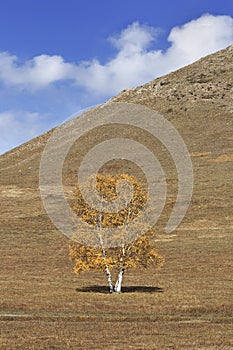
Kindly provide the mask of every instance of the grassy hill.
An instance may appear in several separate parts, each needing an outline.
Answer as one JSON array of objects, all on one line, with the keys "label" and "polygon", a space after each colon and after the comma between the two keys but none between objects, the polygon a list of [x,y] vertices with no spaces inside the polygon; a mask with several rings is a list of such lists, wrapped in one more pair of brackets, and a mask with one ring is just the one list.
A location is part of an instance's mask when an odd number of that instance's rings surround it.
[{"label": "grassy hill", "polygon": [[[105,347],[112,349],[233,349],[232,319],[233,309],[232,303],[233,287],[232,279],[233,261],[233,213],[232,209],[233,195],[232,173],[233,175],[233,45],[226,49],[204,58],[190,65],[135,89],[125,90],[111,100],[115,102],[131,102],[147,106],[165,116],[177,129],[188,147],[194,168],[194,190],[191,205],[181,225],[170,235],[166,235],[163,230],[176,196],[177,186],[176,170],[172,161],[159,144],[141,134],[134,137],[145,138],[144,142],[156,155],[165,170],[168,186],[168,199],[162,216],[157,225],[156,243],[159,253],[165,257],[166,263],[160,271],[143,271],[125,274],[125,293],[118,296],[105,294],[105,276],[99,273],[86,273],[78,277],[72,274],[72,265],[68,258],[68,239],[57,231],[47,216],[42,204],[39,191],[39,167],[42,152],[52,130],[0,156],[0,195],[1,215],[0,219],[1,255],[1,349],[101,349]],[[63,180],[68,200],[72,201],[72,190],[75,183],[77,166],[83,156],[92,145],[111,136],[112,131],[107,127],[84,136],[71,150],[64,166]],[[118,163],[118,170],[129,171],[129,164]],[[127,136],[127,130],[118,128],[118,135]],[[105,171],[113,169],[116,164],[107,164]],[[131,168],[132,173],[137,173],[139,169]]]}]

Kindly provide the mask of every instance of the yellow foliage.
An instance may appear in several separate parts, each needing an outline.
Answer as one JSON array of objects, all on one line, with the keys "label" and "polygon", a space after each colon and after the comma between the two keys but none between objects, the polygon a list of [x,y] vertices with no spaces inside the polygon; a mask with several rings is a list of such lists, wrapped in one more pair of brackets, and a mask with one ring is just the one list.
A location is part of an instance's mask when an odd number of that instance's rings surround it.
[{"label": "yellow foliage", "polygon": [[[151,231],[146,233],[132,242],[128,243],[122,240],[121,244],[113,248],[107,248],[100,244],[99,247],[94,247],[83,245],[75,241],[70,244],[70,258],[75,262],[74,270],[76,274],[86,270],[103,270],[107,268],[139,269],[148,267],[152,265],[159,267],[163,265],[163,259],[151,244]],[[125,180],[129,182],[133,188],[133,195],[131,200],[125,208],[118,212],[109,213],[101,212],[101,217],[98,210],[92,207],[85,202],[78,186],[75,190],[75,201],[74,210],[79,217],[88,224],[100,229],[101,236],[101,228],[112,228],[121,226],[127,230],[127,226],[140,212],[144,207],[147,200],[147,195],[143,189],[141,184],[133,177],[126,174],[121,174],[116,176],[104,175],[97,175],[96,179],[90,178],[84,187],[88,191],[94,180],[96,183],[96,188],[100,196],[107,202],[117,199],[117,182],[120,180]],[[140,233],[140,227],[138,229]]]},{"label": "yellow foliage", "polygon": [[[85,185],[86,187],[86,191],[89,192],[91,187],[94,186],[92,182],[96,182],[96,188],[102,198],[107,202],[115,200],[117,196],[117,181],[122,180],[128,181],[132,185],[134,193],[133,197],[128,205],[124,209],[119,211],[116,213],[112,212],[102,213],[102,224],[101,222],[103,228],[109,228],[124,225],[132,220],[137,217],[140,212],[144,207],[147,199],[147,194],[143,191],[142,186],[135,178],[126,174],[120,174],[115,176],[105,175],[106,176],[99,174],[95,177],[91,177]],[[73,208],[74,212],[84,221],[90,225],[97,226],[99,211],[89,205],[84,200],[79,187],[76,185],[75,194],[75,204]]]}]

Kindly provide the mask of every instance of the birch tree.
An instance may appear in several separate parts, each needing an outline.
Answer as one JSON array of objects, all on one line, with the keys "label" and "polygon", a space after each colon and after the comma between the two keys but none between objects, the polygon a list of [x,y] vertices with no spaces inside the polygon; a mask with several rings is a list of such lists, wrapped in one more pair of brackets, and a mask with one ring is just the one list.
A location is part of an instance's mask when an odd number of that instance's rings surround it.
[{"label": "birch tree", "polygon": [[[147,196],[142,184],[133,177],[126,174],[112,175],[98,175],[94,178],[89,178],[83,187],[88,193],[93,185],[93,181],[95,181],[96,188],[103,201],[103,206],[99,209],[95,208],[94,203],[88,204],[83,197],[78,185],[75,190],[75,203],[73,208],[76,215],[89,225],[94,226],[96,234],[95,238],[96,244],[82,244],[76,241],[75,233],[70,246],[70,257],[74,262],[74,272],[78,274],[84,271],[96,270],[97,271],[105,271],[109,287],[109,293],[121,293],[123,277],[126,270],[139,269],[147,268],[152,265],[156,267],[161,267],[163,263],[163,259],[157,252],[155,248],[151,243],[152,239],[152,231],[150,230],[140,236],[141,225],[137,224],[136,230],[140,233],[136,239],[131,239],[132,222],[145,207],[147,200]],[[121,202],[117,203],[123,207],[118,211],[109,212],[104,209],[104,203],[114,202],[118,195],[117,183],[122,180],[128,182],[133,190],[132,198],[124,208],[128,194],[121,197]],[[113,233],[111,238],[117,242],[116,246],[105,245],[104,240],[104,229],[108,228],[112,228],[113,232],[116,227],[120,229],[116,238]],[[113,284],[112,271],[116,271],[116,282]],[[85,231],[81,233],[85,236]]]}]

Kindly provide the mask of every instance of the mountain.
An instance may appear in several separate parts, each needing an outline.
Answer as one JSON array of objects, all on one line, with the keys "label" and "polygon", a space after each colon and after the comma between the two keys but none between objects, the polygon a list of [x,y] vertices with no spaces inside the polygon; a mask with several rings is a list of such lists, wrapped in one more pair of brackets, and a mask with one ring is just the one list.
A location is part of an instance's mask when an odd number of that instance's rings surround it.
[{"label": "mountain", "polygon": [[[174,125],[186,143],[193,163],[195,183],[191,205],[184,221],[177,230],[198,230],[202,229],[215,230],[232,229],[233,221],[232,211],[233,191],[232,179],[233,163],[233,104],[232,100],[233,86],[233,45],[223,50],[201,59],[192,64],[137,88],[124,90],[117,96],[110,100],[110,102],[122,102],[140,104],[148,107],[160,113]],[[2,231],[25,231],[42,232],[55,229],[44,211],[39,192],[39,170],[41,155],[47,142],[53,131],[52,130],[6,153],[0,157],[0,189],[1,211],[0,226]],[[100,133],[95,135],[93,133],[74,149],[65,165],[63,177],[68,193],[72,194],[72,186],[76,180],[76,168],[79,160],[97,139],[104,139]],[[170,186],[171,192],[176,192],[176,173],[174,167],[157,144],[155,151],[167,173],[167,181]],[[171,203],[175,197],[171,195]],[[123,129],[118,133],[122,135]]]}]

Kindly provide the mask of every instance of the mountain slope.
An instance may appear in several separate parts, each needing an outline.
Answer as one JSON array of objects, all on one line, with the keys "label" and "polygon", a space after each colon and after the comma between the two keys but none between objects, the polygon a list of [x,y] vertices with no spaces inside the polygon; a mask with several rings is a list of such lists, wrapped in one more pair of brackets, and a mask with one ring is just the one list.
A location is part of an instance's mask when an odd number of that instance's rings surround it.
[{"label": "mountain slope", "polygon": [[[204,58],[190,65],[135,89],[125,90],[110,101],[117,102],[131,102],[147,106],[164,115],[177,129],[183,138],[188,148],[193,161],[195,182],[192,205],[186,220],[192,228],[225,226],[232,227],[232,182],[233,160],[233,104],[232,100],[233,86],[233,45],[226,49]],[[0,181],[1,217],[0,222],[1,230],[29,230],[41,231],[54,228],[43,209],[39,194],[39,167],[41,154],[47,141],[53,130],[52,130],[8,152],[0,157]],[[78,160],[71,155],[67,165],[63,180],[72,188],[72,181],[75,182],[76,170],[74,163]],[[89,136],[81,147],[76,148],[74,153],[84,154],[91,146],[92,142]],[[169,174],[171,165],[157,147],[156,151]],[[170,183],[175,182],[175,172],[170,175]],[[92,140],[102,136],[92,134]],[[173,193],[176,187],[171,185]]]},{"label": "mountain slope", "polygon": [[177,71],[135,89],[124,91],[111,101],[138,103],[149,107],[163,114],[177,129],[183,138],[188,148],[193,161],[195,181],[191,213],[195,209],[195,214],[193,218],[198,224],[193,226],[198,229],[199,225],[198,221],[206,221],[205,227],[223,228],[222,226],[233,228],[232,204],[233,200],[233,186],[232,181],[233,169],[233,52],[233,46],[211,55]]}]

